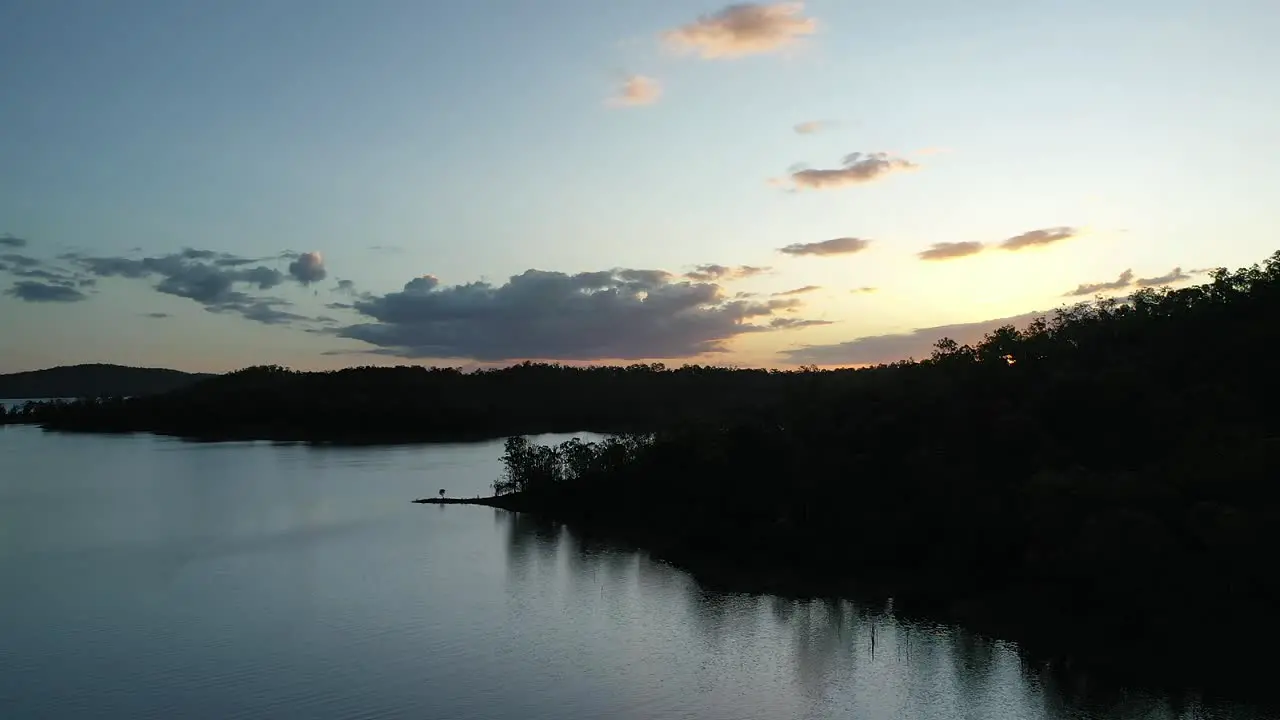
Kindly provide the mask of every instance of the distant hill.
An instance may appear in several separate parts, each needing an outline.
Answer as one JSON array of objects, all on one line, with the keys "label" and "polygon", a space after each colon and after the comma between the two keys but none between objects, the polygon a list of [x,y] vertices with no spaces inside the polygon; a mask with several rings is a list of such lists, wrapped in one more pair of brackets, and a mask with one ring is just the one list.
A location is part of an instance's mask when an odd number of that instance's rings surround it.
[{"label": "distant hill", "polygon": [[127,395],[132,396],[162,393],[189,385],[215,375],[202,373],[188,373],[171,369],[134,367],[106,364],[84,364],[71,366],[63,366],[40,370],[0,375],[0,399],[65,398],[107,395],[112,396]]}]

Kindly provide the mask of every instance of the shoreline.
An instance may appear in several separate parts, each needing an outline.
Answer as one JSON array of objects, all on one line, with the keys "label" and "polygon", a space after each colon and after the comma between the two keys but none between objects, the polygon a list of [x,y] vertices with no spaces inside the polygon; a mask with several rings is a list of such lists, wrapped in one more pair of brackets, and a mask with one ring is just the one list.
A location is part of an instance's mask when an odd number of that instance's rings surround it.
[{"label": "shoreline", "polygon": [[[738,554],[671,546],[658,530],[636,527],[610,527],[608,517],[576,520],[515,494],[466,498],[421,498],[410,501],[416,504],[469,505],[535,515],[566,526],[590,538],[620,543],[690,575],[701,587],[713,591],[803,599],[831,598],[851,601],[866,607],[892,607],[889,613],[902,619],[952,626],[975,635],[1015,643],[1026,658],[1045,671],[1069,670],[1120,688],[1136,686],[1174,695],[1196,694],[1280,707],[1273,690],[1273,679],[1263,666],[1249,660],[1257,650],[1245,637],[1209,646],[1197,643],[1151,646],[1150,640],[1126,634],[1120,618],[1099,613],[1087,617],[1047,606],[1045,592],[1031,588],[969,596],[946,597],[921,580],[907,577],[840,577],[777,563],[759,563]],[[1211,619],[1187,618],[1207,625]]]},{"label": "shoreline", "polygon": [[32,420],[7,419],[0,422],[0,427],[11,426],[35,427],[46,432],[105,436],[144,434],[196,443],[247,442],[295,443],[319,446],[350,447],[363,447],[470,443],[500,440],[513,436],[568,435],[582,433],[606,435],[630,432],[625,429],[584,429],[576,426],[572,429],[552,429],[439,433],[377,433],[373,434],[351,433],[313,434],[287,429],[266,429],[259,427],[211,432],[196,432],[173,429],[68,427]]}]

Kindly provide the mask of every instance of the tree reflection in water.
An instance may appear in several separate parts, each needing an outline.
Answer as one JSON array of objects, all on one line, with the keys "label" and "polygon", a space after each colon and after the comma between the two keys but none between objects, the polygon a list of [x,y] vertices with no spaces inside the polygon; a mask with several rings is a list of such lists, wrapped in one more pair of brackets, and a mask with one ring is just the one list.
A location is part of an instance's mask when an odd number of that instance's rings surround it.
[{"label": "tree reflection in water", "polygon": [[[1261,711],[1209,701],[1187,694],[1176,697],[1108,685],[1057,662],[1032,657],[1012,643],[980,637],[956,628],[893,614],[892,602],[878,605],[833,599],[799,599],[725,592],[704,588],[694,579],[634,548],[581,534],[570,527],[524,514],[495,510],[495,522],[506,527],[508,578],[512,595],[533,591],[533,586],[556,587],[562,602],[594,603],[601,611],[593,622],[637,624],[647,637],[660,636],[673,642],[656,644],[643,659],[651,677],[674,672],[695,653],[704,656],[687,680],[698,694],[728,697],[730,692],[794,693],[803,701],[796,717],[1021,718],[1123,720],[1134,718],[1166,720],[1269,717]],[[749,687],[727,686],[726,670],[753,677]],[[697,641],[684,650],[673,638],[691,629]]]}]

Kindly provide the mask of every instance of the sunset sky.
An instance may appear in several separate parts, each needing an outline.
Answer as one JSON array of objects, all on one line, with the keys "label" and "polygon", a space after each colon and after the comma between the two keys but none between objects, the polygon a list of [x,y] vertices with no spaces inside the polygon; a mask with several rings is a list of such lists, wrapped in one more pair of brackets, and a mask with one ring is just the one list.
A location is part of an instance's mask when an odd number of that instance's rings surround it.
[{"label": "sunset sky", "polygon": [[923,355],[945,333],[967,342],[1000,323],[1101,294],[1122,295],[1140,286],[1197,283],[1209,268],[1261,262],[1276,249],[1280,191],[1280,4],[1260,0],[1076,2],[910,0],[891,4],[842,0],[727,6],[680,0],[429,2],[421,0],[276,0],[71,2],[0,0],[0,373],[89,361],[218,371],[267,362],[308,369],[406,362],[468,366],[524,360],[695,362],[768,366],[865,364]]}]

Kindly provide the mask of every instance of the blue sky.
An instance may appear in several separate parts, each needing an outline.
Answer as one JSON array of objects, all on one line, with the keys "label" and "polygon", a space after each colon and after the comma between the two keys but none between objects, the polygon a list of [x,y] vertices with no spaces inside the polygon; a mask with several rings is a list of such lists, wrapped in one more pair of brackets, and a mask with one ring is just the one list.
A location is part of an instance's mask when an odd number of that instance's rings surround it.
[{"label": "blue sky", "polygon": [[[445,3],[392,0],[0,2],[0,372],[92,361],[221,370],[271,361],[303,368],[406,362],[463,365],[533,359],[736,363],[741,365],[856,364],[923,355],[941,332],[973,336],[996,321],[1059,307],[1077,287],[1111,282],[1116,295],[1146,281],[1196,282],[1205,268],[1252,264],[1274,252],[1275,198],[1280,196],[1280,85],[1279,6],[1262,0],[1038,3],[997,1],[868,3],[826,1],[734,7],[673,0],[605,3],[569,0]],[[933,261],[918,257],[936,243],[982,244],[977,254]],[[1004,250],[1000,243],[1037,230],[1044,241]],[[844,237],[870,242],[817,246]]]}]

